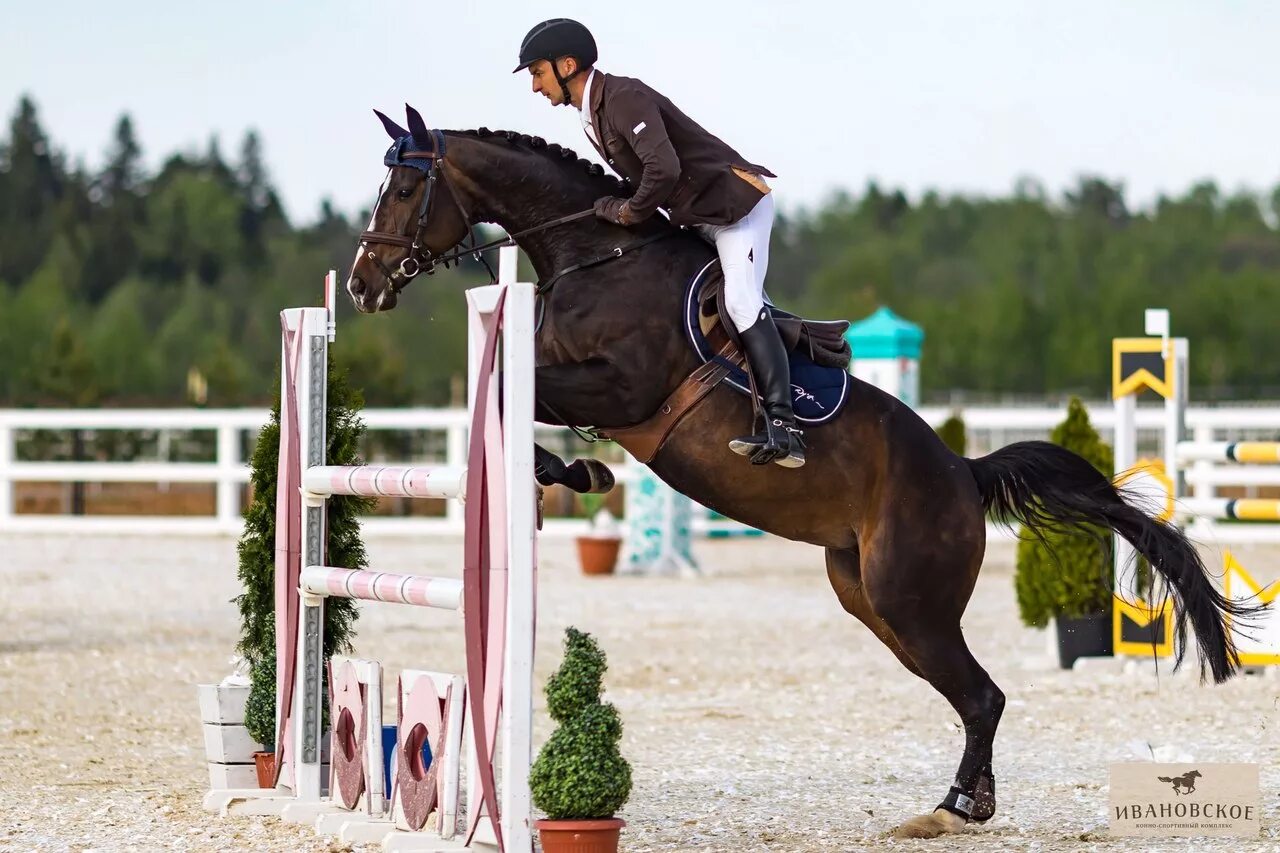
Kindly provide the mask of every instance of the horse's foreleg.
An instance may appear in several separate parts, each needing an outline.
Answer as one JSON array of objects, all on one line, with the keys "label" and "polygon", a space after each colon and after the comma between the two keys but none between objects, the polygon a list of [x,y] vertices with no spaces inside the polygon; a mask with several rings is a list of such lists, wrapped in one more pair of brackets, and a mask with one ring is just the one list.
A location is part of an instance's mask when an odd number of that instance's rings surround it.
[{"label": "horse's foreleg", "polygon": [[649,399],[651,395],[637,393],[632,387],[632,376],[605,359],[591,359],[581,362],[539,366],[535,370],[535,417],[538,421],[586,427],[623,427],[640,423],[649,417],[662,401]]},{"label": "horse's foreleg", "polygon": [[540,486],[563,485],[578,493],[604,493],[610,491],[615,483],[615,479],[612,473],[604,463],[594,459],[577,459],[567,464],[558,456],[535,443],[534,453],[535,469],[535,478]]},{"label": "horse's foreleg", "polygon": [[[621,378],[611,363],[601,360],[592,360],[587,362],[536,367],[535,372],[535,419],[542,423],[570,426],[614,425],[613,421],[618,415],[618,394]],[[603,493],[611,490],[615,482],[613,475],[605,464],[595,459],[578,459],[568,463],[544,448],[535,444],[535,476],[542,486],[559,484],[579,493]]]}]

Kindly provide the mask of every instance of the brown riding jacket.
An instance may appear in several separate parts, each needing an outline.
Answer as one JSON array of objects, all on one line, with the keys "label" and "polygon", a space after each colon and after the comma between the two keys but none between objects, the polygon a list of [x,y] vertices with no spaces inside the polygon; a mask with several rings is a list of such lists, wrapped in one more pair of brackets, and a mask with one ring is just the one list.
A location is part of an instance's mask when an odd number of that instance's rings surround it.
[{"label": "brown riding jacket", "polygon": [[674,225],[698,224],[729,225],[743,218],[765,194],[751,181],[739,175],[776,177],[768,169],[750,162],[679,110],[669,99],[637,79],[605,74],[596,70],[591,86],[589,110],[592,125],[601,141],[590,140],[614,171],[629,179],[636,189],[628,204],[638,221],[648,218],[660,206],[666,208]]}]

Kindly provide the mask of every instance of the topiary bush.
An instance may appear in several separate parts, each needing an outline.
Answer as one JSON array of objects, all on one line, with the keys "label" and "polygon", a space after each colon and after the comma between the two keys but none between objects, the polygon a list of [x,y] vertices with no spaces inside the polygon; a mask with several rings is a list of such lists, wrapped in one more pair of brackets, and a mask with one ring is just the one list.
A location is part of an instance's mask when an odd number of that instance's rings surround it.
[{"label": "topiary bush", "polygon": [[275,654],[271,653],[260,658],[250,669],[250,691],[245,705],[244,723],[249,734],[255,741],[266,746],[268,750],[275,749],[275,723],[276,681],[277,663]]},{"label": "topiary bush", "polygon": [[[1045,533],[1043,540],[1024,530],[1017,547],[1015,589],[1021,620],[1029,626],[1044,627],[1055,616],[1076,617],[1107,612],[1111,609],[1114,570],[1111,532],[1102,527],[1088,527],[1083,532],[1053,531]],[[1108,477],[1112,477],[1114,464],[1112,449],[1102,441],[1090,422],[1086,408],[1078,398],[1071,398],[1066,419],[1053,430],[1050,440],[1082,456]]]},{"label": "topiary bush", "polygon": [[967,437],[965,424],[960,414],[957,412],[950,415],[938,428],[937,433],[945,445],[958,456],[964,456],[966,452]]},{"label": "topiary bush", "polygon": [[601,702],[602,680],[607,667],[605,655],[594,638],[571,627],[566,630],[564,659],[559,669],[550,677],[544,690],[550,715],[558,725],[532,765],[529,781],[534,804],[552,820],[585,820],[611,818],[628,798],[631,788],[631,768],[619,750],[622,726],[616,707]]},{"label": "topiary bush", "polygon": [[[274,592],[276,503],[280,426],[279,388],[269,421],[260,432],[250,461],[252,499],[244,514],[245,526],[237,547],[239,562],[238,575],[244,591],[234,600],[241,614],[242,628],[237,650],[249,664],[251,687],[246,708],[246,727],[252,739],[273,749],[275,741],[276,666]],[[329,362],[326,419],[326,460],[333,465],[362,465],[357,449],[366,429],[359,416],[364,402],[361,394],[349,385],[345,371],[337,371],[331,357]],[[327,502],[327,564],[348,568],[367,568],[367,558],[361,537],[358,517],[374,508],[376,499],[352,496],[335,496]],[[323,657],[327,660],[334,654],[350,652],[357,612],[355,600],[332,598],[325,601]]]}]

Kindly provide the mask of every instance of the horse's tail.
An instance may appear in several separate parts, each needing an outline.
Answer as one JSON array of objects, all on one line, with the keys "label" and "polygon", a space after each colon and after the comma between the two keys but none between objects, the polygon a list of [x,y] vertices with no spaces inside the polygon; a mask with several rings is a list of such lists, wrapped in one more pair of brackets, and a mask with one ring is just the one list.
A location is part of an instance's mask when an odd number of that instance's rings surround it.
[{"label": "horse's tail", "polygon": [[1165,782],[1172,782],[1174,781],[1173,777],[1157,777],[1158,781]]},{"label": "horse's tail", "polygon": [[1155,520],[1125,500],[1122,493],[1086,459],[1057,445],[1041,441],[1015,442],[983,458],[966,460],[978,486],[984,509],[1002,523],[1019,522],[1036,535],[1069,527],[1098,526],[1109,529],[1129,542],[1137,552],[1147,559],[1173,595],[1177,645],[1175,668],[1182,662],[1185,651],[1187,622],[1193,627],[1199,650],[1202,680],[1207,663],[1215,683],[1227,680],[1237,669],[1240,663],[1224,617],[1246,618],[1258,608],[1228,600],[1216,588],[1192,543],[1172,526]]}]

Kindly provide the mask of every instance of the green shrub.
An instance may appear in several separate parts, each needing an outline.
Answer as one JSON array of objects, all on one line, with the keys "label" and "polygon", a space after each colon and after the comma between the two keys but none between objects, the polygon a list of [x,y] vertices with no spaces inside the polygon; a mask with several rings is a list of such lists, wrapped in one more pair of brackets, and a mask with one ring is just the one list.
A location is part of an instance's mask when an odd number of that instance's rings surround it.
[{"label": "green shrub", "polygon": [[275,745],[276,659],[275,654],[267,654],[251,667],[250,674],[251,685],[245,708],[244,721],[249,734],[255,741],[273,749]]},{"label": "green shrub", "polygon": [[945,445],[958,456],[964,456],[966,451],[967,439],[965,424],[958,411],[949,416],[938,429],[937,433]]},{"label": "green shrub", "polygon": [[615,706],[601,703],[602,678],[607,667],[604,653],[592,636],[570,627],[566,630],[565,655],[561,666],[548,680],[545,691],[549,713],[558,725],[540,752],[531,769],[530,786],[534,804],[552,820],[599,819],[612,817],[625,802],[631,790],[631,768],[619,751],[622,724]]},{"label": "green shrub", "polygon": [[[1091,526],[1083,533],[1060,531],[1046,533],[1043,541],[1024,529],[1017,547],[1015,587],[1020,616],[1026,625],[1043,628],[1054,616],[1076,617],[1110,611],[1113,592],[1113,555],[1110,530]],[[1102,442],[1090,422],[1087,411],[1078,398],[1070,400],[1066,419],[1054,429],[1050,441],[1082,456],[1108,477],[1112,476],[1114,464],[1111,448]]]},{"label": "green shrub", "polygon": [[[242,628],[237,650],[249,664],[251,688],[245,723],[252,738],[272,749],[275,743],[276,650],[275,646],[274,589],[277,474],[280,434],[279,388],[269,421],[260,432],[251,460],[252,501],[244,513],[245,526],[237,547],[239,560],[238,575],[244,590],[235,600],[241,614]],[[361,394],[349,386],[345,371],[337,371],[330,357],[326,416],[328,465],[361,465],[357,447],[365,430],[359,414],[364,402]],[[335,496],[327,501],[327,564],[348,568],[366,568],[367,559],[360,533],[358,516],[372,510],[375,499],[350,496]],[[354,600],[332,598],[325,601],[324,658],[350,651],[357,611]]]}]

